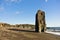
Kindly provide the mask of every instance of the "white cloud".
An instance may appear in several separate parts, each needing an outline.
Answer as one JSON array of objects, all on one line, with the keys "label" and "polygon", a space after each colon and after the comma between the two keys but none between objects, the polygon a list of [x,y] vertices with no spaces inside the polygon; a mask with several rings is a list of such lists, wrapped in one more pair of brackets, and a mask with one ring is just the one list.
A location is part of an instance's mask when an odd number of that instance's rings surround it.
[{"label": "white cloud", "polygon": [[22,0],[11,0],[11,2],[17,2]]},{"label": "white cloud", "polygon": [[4,7],[0,7],[0,12],[4,10]]},{"label": "white cloud", "polygon": [[7,2],[13,2],[17,3],[23,1],[21,0],[4,0]]},{"label": "white cloud", "polygon": [[16,11],[16,14],[20,14],[20,12],[18,11]]},{"label": "white cloud", "polygon": [[16,4],[18,4],[23,0],[4,0],[5,4],[9,5],[9,7],[12,3]]},{"label": "white cloud", "polygon": [[17,3],[23,1],[21,0],[3,0],[0,4],[0,5],[6,3],[13,3],[11,2]]},{"label": "white cloud", "polygon": [[19,14],[24,13],[21,11],[17,11],[14,13]]},{"label": "white cloud", "polygon": [[45,2],[48,2],[48,0],[45,0]]}]

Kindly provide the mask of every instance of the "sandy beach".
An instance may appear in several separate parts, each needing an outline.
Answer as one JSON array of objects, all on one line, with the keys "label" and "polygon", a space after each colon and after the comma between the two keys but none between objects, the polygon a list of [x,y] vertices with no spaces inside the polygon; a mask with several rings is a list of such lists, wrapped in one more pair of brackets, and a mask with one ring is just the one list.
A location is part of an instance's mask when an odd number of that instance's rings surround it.
[{"label": "sandy beach", "polygon": [[17,31],[9,30],[11,31],[0,30],[0,40],[60,40],[60,36],[55,35],[48,33],[41,33],[33,32],[21,31]]}]

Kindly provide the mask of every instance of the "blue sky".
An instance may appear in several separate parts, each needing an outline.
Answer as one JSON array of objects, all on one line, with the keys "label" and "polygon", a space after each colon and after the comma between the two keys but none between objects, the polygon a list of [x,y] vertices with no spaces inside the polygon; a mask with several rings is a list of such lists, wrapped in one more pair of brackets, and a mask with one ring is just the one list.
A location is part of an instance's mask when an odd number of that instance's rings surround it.
[{"label": "blue sky", "polygon": [[55,26],[53,27],[58,26],[60,26],[60,0],[0,0],[0,22],[2,22],[12,24],[35,24],[35,15],[38,9],[39,11],[39,9],[45,11],[46,15],[45,13],[46,17],[46,22],[47,26],[51,26],[49,27]]}]

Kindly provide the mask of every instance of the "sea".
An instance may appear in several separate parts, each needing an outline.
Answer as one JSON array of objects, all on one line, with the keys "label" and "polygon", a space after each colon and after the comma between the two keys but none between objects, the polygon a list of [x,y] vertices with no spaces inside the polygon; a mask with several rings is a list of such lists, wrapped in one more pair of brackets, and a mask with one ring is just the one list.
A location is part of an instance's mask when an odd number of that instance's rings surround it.
[{"label": "sea", "polygon": [[56,35],[59,35],[60,37],[60,27],[47,27],[47,30],[44,32]]}]

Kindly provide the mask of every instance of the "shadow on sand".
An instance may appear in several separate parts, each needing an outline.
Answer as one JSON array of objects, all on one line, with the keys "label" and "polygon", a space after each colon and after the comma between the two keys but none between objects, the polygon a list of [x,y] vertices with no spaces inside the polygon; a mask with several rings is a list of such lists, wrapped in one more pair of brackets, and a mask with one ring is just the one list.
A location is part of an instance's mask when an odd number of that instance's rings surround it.
[{"label": "shadow on sand", "polygon": [[28,30],[16,29],[7,29],[9,30],[18,31],[29,32],[36,32],[33,30]]}]

